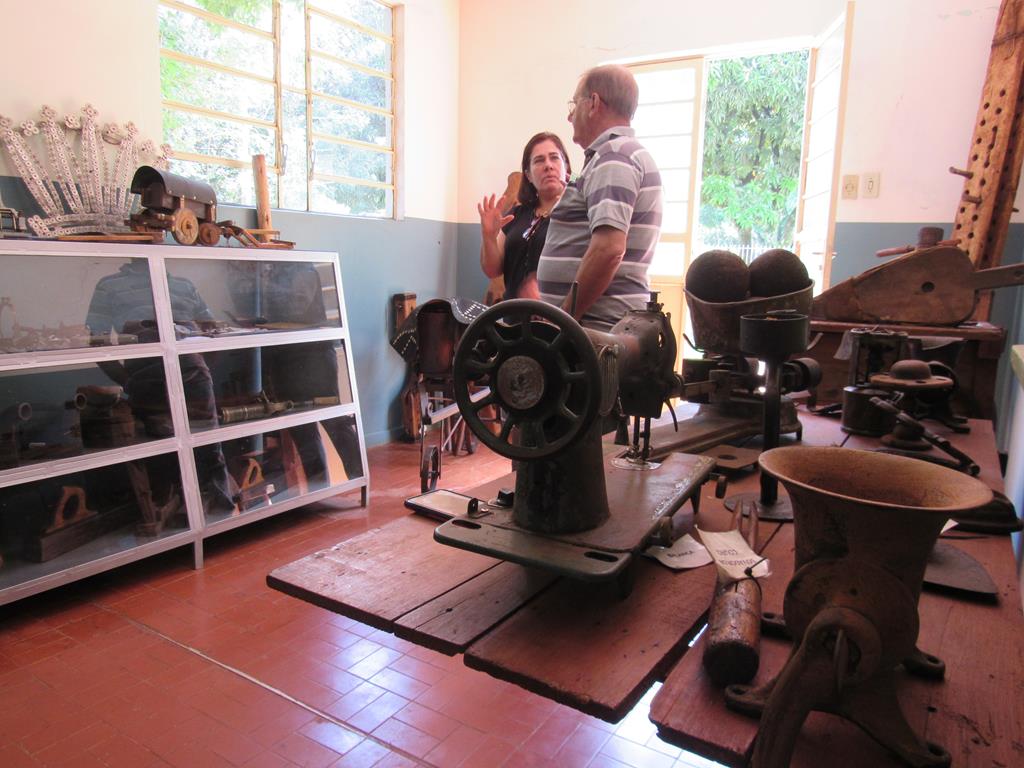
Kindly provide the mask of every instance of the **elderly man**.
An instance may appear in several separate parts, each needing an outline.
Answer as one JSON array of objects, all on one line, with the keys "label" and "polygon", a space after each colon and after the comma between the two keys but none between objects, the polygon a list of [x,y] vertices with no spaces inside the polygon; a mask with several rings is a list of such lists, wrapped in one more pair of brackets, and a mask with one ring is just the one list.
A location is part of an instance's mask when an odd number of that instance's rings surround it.
[{"label": "elderly man", "polygon": [[585,149],[585,164],[579,176],[569,183],[559,204],[552,210],[547,237],[540,259],[537,274],[541,299],[570,311],[570,285],[575,280],[579,285],[573,316],[587,327],[608,331],[629,309],[644,307],[649,291],[647,272],[659,235],[662,216],[662,194],[660,174],[649,152],[636,139],[630,124],[638,103],[638,86],[628,68],[612,65],[592,68],[582,76],[570,105],[568,117],[573,126],[573,141]]}]

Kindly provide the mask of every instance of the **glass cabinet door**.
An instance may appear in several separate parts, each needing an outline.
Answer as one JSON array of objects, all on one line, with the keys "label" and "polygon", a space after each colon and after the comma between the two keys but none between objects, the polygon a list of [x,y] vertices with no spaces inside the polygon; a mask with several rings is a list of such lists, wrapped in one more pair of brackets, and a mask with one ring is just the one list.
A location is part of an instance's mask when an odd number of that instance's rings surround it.
[{"label": "glass cabinet door", "polygon": [[229,424],[350,403],[352,395],[344,340],[333,340],[179,355],[191,431],[195,432]]},{"label": "glass cabinet door", "polygon": [[207,523],[239,515],[286,500],[338,485],[363,476],[360,443],[355,416],[348,415],[316,423],[306,424],[215,444],[195,448],[195,458]]},{"label": "glass cabinet door", "polygon": [[167,453],[151,457],[0,488],[0,589],[124,551],[188,529],[177,454]]},{"label": "glass cabinet door", "polygon": [[89,256],[16,255],[4,253],[0,245],[0,354],[20,353],[159,341],[148,261],[141,258],[108,258]]},{"label": "glass cabinet door", "polygon": [[0,372],[0,470],[65,457],[132,445],[173,435],[163,361],[159,356],[121,360],[110,360],[37,369]]},{"label": "glass cabinet door", "polygon": [[168,258],[165,263],[177,338],[201,337],[341,327],[341,316],[333,262],[313,262],[183,259]]}]

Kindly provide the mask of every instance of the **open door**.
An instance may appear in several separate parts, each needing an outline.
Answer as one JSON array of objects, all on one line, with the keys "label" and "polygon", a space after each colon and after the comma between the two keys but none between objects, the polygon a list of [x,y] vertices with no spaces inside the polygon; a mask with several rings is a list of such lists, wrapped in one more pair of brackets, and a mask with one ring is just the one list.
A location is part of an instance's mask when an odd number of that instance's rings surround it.
[{"label": "open door", "polygon": [[811,52],[799,202],[796,225],[796,251],[806,265],[815,285],[814,294],[819,293],[829,286],[831,262],[834,254],[834,225],[840,168],[839,164],[845,108],[845,86],[849,64],[850,38],[852,30],[852,3],[848,3],[845,11],[818,39]]}]

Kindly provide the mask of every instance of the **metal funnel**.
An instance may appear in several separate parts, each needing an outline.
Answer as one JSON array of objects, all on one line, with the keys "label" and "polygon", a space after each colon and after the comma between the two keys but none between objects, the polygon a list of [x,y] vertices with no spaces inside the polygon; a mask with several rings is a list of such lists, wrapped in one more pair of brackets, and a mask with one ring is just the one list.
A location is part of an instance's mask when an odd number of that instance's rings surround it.
[{"label": "metal funnel", "polygon": [[795,542],[795,571],[812,560],[852,556],[876,564],[893,574],[911,591],[915,601],[919,598],[926,560],[947,518],[989,504],[993,492],[979,480],[944,467],[899,456],[852,449],[793,446],[766,451],[759,458],[761,469],[779,479],[788,491],[794,506]]}]

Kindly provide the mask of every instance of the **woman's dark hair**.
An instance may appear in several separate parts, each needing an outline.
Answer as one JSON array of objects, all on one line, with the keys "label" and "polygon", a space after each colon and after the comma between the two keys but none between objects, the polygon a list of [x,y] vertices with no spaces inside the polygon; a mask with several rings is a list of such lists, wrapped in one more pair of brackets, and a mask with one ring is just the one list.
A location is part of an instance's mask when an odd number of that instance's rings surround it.
[{"label": "woman's dark hair", "polygon": [[563,142],[556,134],[548,132],[540,132],[530,138],[524,149],[522,157],[521,168],[523,175],[517,197],[519,203],[530,208],[536,207],[539,201],[538,192],[533,183],[529,181],[527,174],[530,164],[532,152],[536,145],[546,140],[552,141],[561,153],[565,164],[566,176],[566,181],[568,181],[571,171],[570,161]]}]

